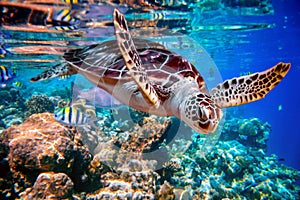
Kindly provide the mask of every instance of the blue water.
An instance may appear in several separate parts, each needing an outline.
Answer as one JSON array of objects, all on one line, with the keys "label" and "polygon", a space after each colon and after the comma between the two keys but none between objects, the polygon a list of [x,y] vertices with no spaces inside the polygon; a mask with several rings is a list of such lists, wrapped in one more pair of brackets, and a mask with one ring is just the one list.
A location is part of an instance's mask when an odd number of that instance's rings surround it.
[{"label": "blue water", "polygon": [[[300,95],[299,91],[300,83],[300,54],[299,50],[300,40],[300,5],[295,1],[273,1],[275,11],[274,15],[260,18],[258,19],[276,25],[272,28],[252,31],[240,32],[226,32],[228,40],[237,40],[239,35],[246,35],[241,39],[245,41],[241,45],[238,41],[232,45],[228,46],[218,46],[218,53],[214,55],[215,61],[221,72],[224,79],[232,77],[234,75],[239,75],[241,70],[253,72],[263,70],[274,65],[279,61],[292,63],[292,67],[285,79],[271,92],[267,95],[265,99],[246,105],[240,106],[240,109],[245,109],[244,114],[250,117],[257,117],[267,122],[272,126],[272,130],[268,144],[268,152],[277,154],[280,158],[284,158],[284,164],[300,169],[300,134],[299,119],[300,107],[299,109]],[[283,110],[278,110],[281,104]],[[210,47],[207,47],[208,52]]]},{"label": "blue water", "polygon": [[[239,118],[258,118],[263,123],[268,122],[272,128],[267,145],[267,155],[276,154],[280,163],[300,170],[300,126],[299,122],[300,108],[300,95],[299,91],[300,83],[300,4],[295,0],[273,0],[272,5],[273,10],[270,14],[254,13],[242,11],[235,7],[226,11],[217,9],[209,12],[196,7],[189,10],[178,10],[161,11],[156,13],[165,13],[162,19],[152,19],[152,14],[147,12],[143,13],[139,10],[131,10],[123,6],[119,7],[121,11],[126,12],[126,17],[130,22],[129,26],[134,36],[146,38],[150,37],[157,41],[164,43],[171,49],[185,56],[193,63],[198,64],[197,68],[202,74],[206,80],[208,87],[212,88],[215,84],[223,80],[239,76],[243,73],[252,73],[262,71],[271,67],[280,62],[288,62],[292,64],[291,70],[278,86],[263,99],[256,102],[227,109],[227,113],[233,113]],[[73,77],[62,80],[53,80],[36,83],[29,83],[29,78],[41,72],[59,61],[61,53],[67,48],[79,47],[100,42],[114,37],[113,27],[111,25],[111,15],[113,7],[109,6],[97,7],[90,7],[91,12],[82,17],[79,30],[62,32],[45,29],[46,31],[31,29],[26,24],[19,25],[11,24],[11,28],[3,25],[0,30],[1,38],[1,47],[6,50],[7,54],[0,58],[0,65],[17,69],[17,77],[10,82],[19,81],[27,87],[19,89],[24,98],[28,99],[34,94],[46,94],[50,96],[55,96],[54,89],[61,89],[66,96],[72,82],[78,81],[77,77]],[[205,59],[197,60],[197,52],[204,52],[203,47],[209,55],[206,59],[212,58],[216,65],[206,60],[204,64],[200,62]],[[197,44],[183,42],[184,38],[193,39]],[[27,47],[34,48],[33,52],[18,47]],[[37,46],[48,47],[44,52]],[[160,22],[153,26],[152,20]],[[95,19],[95,21],[89,21],[89,17]],[[26,30],[17,29],[24,26]],[[52,51],[52,47],[57,51]]]}]

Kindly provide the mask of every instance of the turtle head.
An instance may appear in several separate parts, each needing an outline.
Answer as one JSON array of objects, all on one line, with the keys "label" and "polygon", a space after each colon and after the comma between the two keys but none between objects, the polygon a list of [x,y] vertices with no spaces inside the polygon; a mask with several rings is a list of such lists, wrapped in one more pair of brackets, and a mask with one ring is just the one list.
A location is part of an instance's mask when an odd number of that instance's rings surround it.
[{"label": "turtle head", "polygon": [[209,95],[200,92],[198,93],[187,96],[186,100],[182,102],[181,117],[181,119],[197,132],[205,134],[207,134],[211,133],[215,131],[221,119],[223,114],[221,109],[216,105]]}]

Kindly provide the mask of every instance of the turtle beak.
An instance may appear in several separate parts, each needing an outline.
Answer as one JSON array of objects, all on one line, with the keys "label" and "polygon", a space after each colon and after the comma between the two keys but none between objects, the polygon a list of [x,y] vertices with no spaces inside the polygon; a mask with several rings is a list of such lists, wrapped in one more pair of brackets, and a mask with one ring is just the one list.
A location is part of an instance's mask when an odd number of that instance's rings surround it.
[{"label": "turtle beak", "polygon": [[221,119],[223,115],[222,110],[211,100],[210,96],[206,95],[202,95],[197,98],[196,99],[194,95],[187,99],[185,103],[184,108],[181,112],[182,114],[181,119],[187,124],[194,130],[199,133],[206,134],[212,133],[216,130]]},{"label": "turtle beak", "polygon": [[199,131],[197,131],[197,132],[205,134],[209,134],[212,133],[216,130],[223,115],[223,113],[221,109],[214,105],[210,105],[208,106],[204,106],[206,107],[201,106],[198,108],[200,116],[198,116],[198,121],[195,123],[196,127]]}]

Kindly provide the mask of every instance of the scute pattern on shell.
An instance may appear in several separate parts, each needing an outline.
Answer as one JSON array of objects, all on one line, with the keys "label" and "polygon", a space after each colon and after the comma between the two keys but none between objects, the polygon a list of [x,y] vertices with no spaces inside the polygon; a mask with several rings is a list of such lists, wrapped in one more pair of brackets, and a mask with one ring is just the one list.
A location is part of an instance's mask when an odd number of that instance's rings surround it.
[{"label": "scute pattern on shell", "polygon": [[[134,39],[134,43],[140,56],[143,68],[144,68],[151,83],[155,88],[160,96],[161,93],[169,93],[179,86],[178,83],[182,80],[190,80],[195,81],[201,91],[206,91],[206,86],[202,77],[193,65],[188,60],[177,54],[166,49],[162,45],[150,41],[139,39]],[[65,53],[63,57],[65,60],[79,71],[84,71],[85,74],[96,74],[99,78],[99,82],[104,82],[107,84],[115,84],[119,81],[132,81],[118,48],[115,40],[105,42],[100,45],[93,45],[87,48],[70,50]],[[164,95],[160,97],[164,100]]]}]

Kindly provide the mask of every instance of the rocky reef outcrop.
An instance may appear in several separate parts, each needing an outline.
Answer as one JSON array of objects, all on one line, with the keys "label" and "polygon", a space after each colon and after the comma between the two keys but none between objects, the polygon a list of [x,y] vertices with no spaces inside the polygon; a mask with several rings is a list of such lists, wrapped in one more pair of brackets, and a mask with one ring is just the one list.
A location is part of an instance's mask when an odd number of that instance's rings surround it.
[{"label": "rocky reef outcrop", "polygon": [[[78,190],[85,190],[90,181],[85,178],[88,171],[88,167],[93,157],[82,143],[76,130],[70,129],[60,124],[53,119],[51,113],[44,113],[42,114],[35,114],[28,118],[22,125],[12,126],[4,131],[1,136],[1,142],[3,151],[2,162],[6,160],[11,173],[11,191],[1,195],[14,197],[17,193],[22,192],[29,187],[33,187],[31,191],[35,191],[35,187],[34,184],[42,184],[46,181],[45,176],[38,178],[41,173],[63,173],[65,174],[63,179],[68,179],[69,176]],[[51,180],[58,181],[63,177],[51,176]],[[22,195],[29,194],[33,192],[29,192]]]},{"label": "rocky reef outcrop", "polygon": [[[100,129],[96,132],[84,127],[71,128],[62,125],[54,120],[51,113],[33,114],[20,125],[14,125],[4,131],[1,136],[1,162],[7,171],[2,174],[0,179],[1,197],[14,199],[18,197],[22,199],[65,198],[91,199],[109,197],[131,198],[135,199],[146,198],[154,199],[158,192],[162,195],[165,193],[160,189],[159,175],[155,172],[154,167],[156,162],[152,160],[143,160],[141,156],[144,149],[147,149],[148,141],[144,139],[137,143],[137,137],[141,133],[152,138],[156,138],[155,133],[163,135],[168,126],[169,121],[163,123],[155,129],[150,129],[149,125],[160,124],[155,120],[149,120],[149,124],[143,128],[131,133],[136,137],[127,137],[130,139],[123,140],[121,146],[115,144],[119,142],[111,142],[111,149],[104,141],[105,137],[109,139],[106,132],[105,135]],[[140,146],[140,151],[132,157],[132,149],[126,150],[129,144],[136,143],[136,147]],[[109,165],[107,159],[109,158],[106,154],[113,156],[114,165]],[[95,139],[95,134],[102,134],[103,134],[102,143]],[[88,149],[92,146],[96,147],[93,151]],[[174,189],[170,185],[168,192]],[[91,141],[84,145],[83,141]],[[98,153],[93,155],[91,152]],[[119,150],[124,151],[121,154]]]}]

